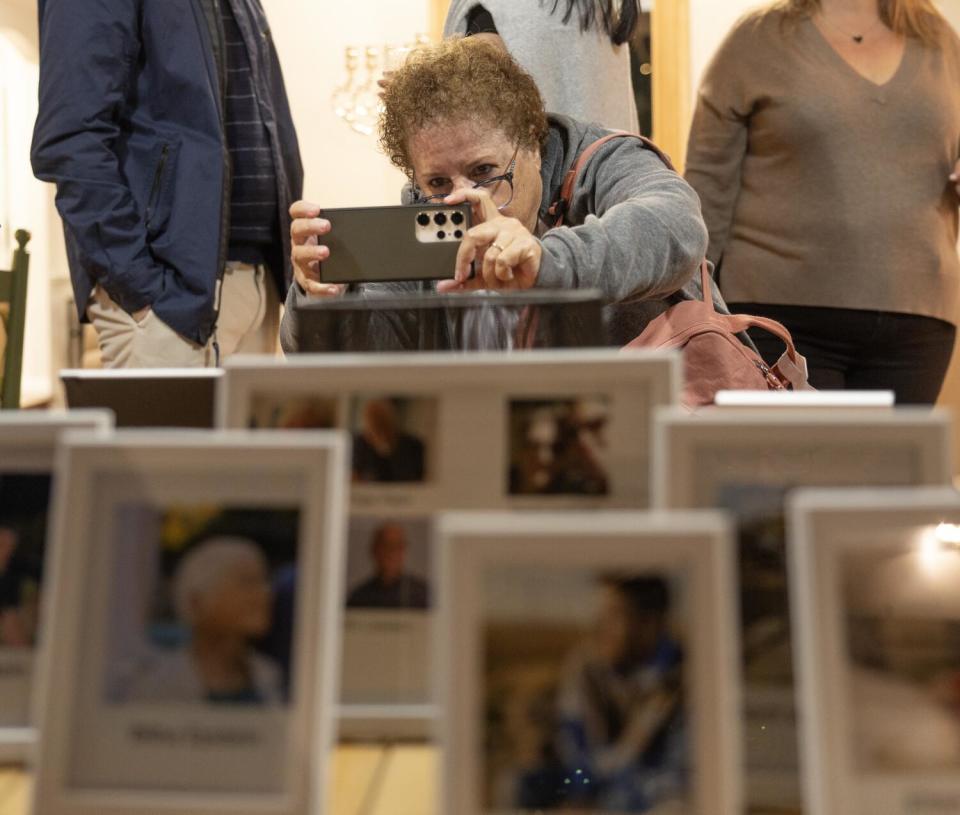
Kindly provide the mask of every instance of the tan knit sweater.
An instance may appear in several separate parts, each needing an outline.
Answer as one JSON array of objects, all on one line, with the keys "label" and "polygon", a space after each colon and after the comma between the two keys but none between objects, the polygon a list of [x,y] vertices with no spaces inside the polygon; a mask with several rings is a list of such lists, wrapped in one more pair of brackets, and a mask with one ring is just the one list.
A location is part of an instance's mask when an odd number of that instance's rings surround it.
[{"label": "tan knit sweater", "polygon": [[722,262],[720,284],[726,301],[896,311],[936,317],[955,323],[960,319],[960,261],[957,254],[959,200],[949,176],[960,153],[960,41],[952,30],[944,30],[942,48],[930,48],[910,38],[897,74],[881,87],[862,77],[839,56],[809,18],[787,21],[779,10],[750,14],[735,27],[718,51],[702,82],[689,144],[686,177],[699,194],[710,235],[709,259]]}]

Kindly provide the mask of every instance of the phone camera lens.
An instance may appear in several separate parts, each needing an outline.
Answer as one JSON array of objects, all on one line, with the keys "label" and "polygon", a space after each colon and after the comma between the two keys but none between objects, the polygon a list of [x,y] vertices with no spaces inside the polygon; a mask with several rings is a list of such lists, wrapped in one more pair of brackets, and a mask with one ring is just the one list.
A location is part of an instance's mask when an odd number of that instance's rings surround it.
[{"label": "phone camera lens", "polygon": [[458,225],[462,223],[464,219],[464,215],[460,212],[454,212],[451,216],[451,220],[453,224]]},{"label": "phone camera lens", "polygon": [[437,236],[438,240],[442,240],[445,239],[446,235],[447,234],[443,231],[441,230],[437,232]]},{"label": "phone camera lens", "polygon": [[439,226],[444,225],[447,221],[447,216],[441,212],[434,215],[434,222]]},{"label": "phone camera lens", "polygon": [[426,213],[420,213],[417,217],[417,223],[421,226],[427,226],[430,222],[430,216]]},{"label": "phone camera lens", "polygon": [[463,232],[459,229],[454,232],[454,237],[459,240],[463,237]]}]

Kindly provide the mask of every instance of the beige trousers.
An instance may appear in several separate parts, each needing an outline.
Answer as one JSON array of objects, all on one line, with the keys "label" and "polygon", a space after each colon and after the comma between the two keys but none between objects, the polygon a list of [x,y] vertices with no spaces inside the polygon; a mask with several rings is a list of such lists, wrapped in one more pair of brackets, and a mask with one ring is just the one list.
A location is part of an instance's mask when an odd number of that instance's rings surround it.
[{"label": "beige trousers", "polygon": [[[159,319],[151,309],[139,322],[116,304],[101,286],[96,286],[87,308],[87,315],[97,332],[103,366],[107,368],[207,367],[216,365],[213,337],[206,345],[199,345],[181,336]],[[221,308],[214,337],[219,345],[221,361],[234,353],[277,354],[279,322],[279,300],[275,285],[266,267],[230,262],[226,266],[221,286]]]}]

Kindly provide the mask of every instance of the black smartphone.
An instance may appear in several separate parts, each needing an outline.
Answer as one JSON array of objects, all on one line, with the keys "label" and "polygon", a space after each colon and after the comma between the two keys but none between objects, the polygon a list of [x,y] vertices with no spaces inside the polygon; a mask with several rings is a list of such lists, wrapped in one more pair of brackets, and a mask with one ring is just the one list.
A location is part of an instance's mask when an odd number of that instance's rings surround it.
[{"label": "black smartphone", "polygon": [[325,283],[354,283],[453,279],[458,246],[472,223],[470,204],[452,205],[422,205],[324,209],[320,215],[331,223],[331,231],[321,238],[321,242],[329,247],[331,256],[320,264],[320,280]]}]

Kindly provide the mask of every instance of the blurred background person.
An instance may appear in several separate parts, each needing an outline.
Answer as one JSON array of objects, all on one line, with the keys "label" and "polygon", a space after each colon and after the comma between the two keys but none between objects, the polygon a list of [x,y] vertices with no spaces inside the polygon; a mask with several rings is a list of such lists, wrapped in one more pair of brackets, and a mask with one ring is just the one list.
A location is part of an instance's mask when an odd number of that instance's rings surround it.
[{"label": "blurred background person", "polygon": [[[809,365],[811,385],[823,389],[893,389],[899,403],[934,403],[951,358],[960,298],[960,263],[957,256],[960,153],[960,41],[929,0],[783,0],[742,18],[721,46],[703,78],[690,136],[685,176],[699,194],[710,236],[708,258],[720,266],[719,283],[732,310],[771,317],[785,324]],[[768,362],[775,362],[783,347],[769,335],[758,331],[753,338]]]},{"label": "blurred background person", "polygon": [[374,573],[371,577],[353,588],[349,593],[346,606],[350,608],[426,609],[430,606],[428,583],[423,579],[406,571],[406,562],[409,545],[404,527],[397,523],[384,523],[375,530],[370,547],[370,555]]},{"label": "blurred background person", "polygon": [[270,628],[272,599],[267,563],[259,547],[249,539],[223,536],[206,539],[194,545],[177,566],[172,583],[172,601],[177,618],[189,636],[184,648],[156,649],[141,662],[128,683],[124,700],[143,702],[204,702],[246,704],[275,704],[283,701],[281,670],[273,661],[255,651],[252,643],[267,634]]},{"label": "blurred background person", "polygon": [[572,782],[568,802],[610,812],[647,812],[668,802],[680,801],[687,795],[688,742],[685,731],[682,702],[683,651],[670,628],[671,599],[668,584],[660,577],[640,577],[625,579],[609,579],[604,582],[600,609],[587,642],[569,657],[558,695],[558,753]]},{"label": "blurred background person", "polygon": [[260,0],[198,0],[193,14],[165,0],[112,4],[89,0],[40,0],[40,90],[31,156],[35,176],[57,184],[56,205],[63,221],[75,302],[81,320],[94,323],[104,367],[176,367],[214,365],[219,354],[276,352],[280,305],[290,276],[289,203],[301,196],[303,170],[278,58]]},{"label": "blurred background person", "polygon": [[546,110],[586,122],[595,122],[609,128],[638,132],[638,116],[632,78],[628,43],[641,17],[640,0],[520,0],[452,0],[444,26],[443,35],[479,35],[498,40],[526,71],[532,75],[543,96]]},{"label": "blurred background person", "polygon": [[388,398],[366,399],[361,410],[361,424],[359,433],[354,435],[353,454],[353,479],[362,482],[419,482],[425,478],[425,446],[423,441],[416,436],[401,429],[396,402]]}]

